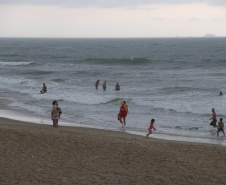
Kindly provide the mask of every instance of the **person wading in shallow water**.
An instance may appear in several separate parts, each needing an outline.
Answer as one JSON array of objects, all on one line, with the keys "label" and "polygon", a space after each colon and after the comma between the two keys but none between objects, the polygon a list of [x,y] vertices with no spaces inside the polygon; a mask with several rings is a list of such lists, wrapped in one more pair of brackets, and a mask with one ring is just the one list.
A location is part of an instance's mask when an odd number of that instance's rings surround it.
[{"label": "person wading in shallow water", "polygon": [[99,79],[98,79],[95,84],[96,89],[98,89],[99,81]]},{"label": "person wading in shallow water", "polygon": [[209,119],[213,121],[209,124],[211,125],[215,127],[216,127],[217,120],[216,117],[217,116],[214,108],[212,108],[212,117]]},{"label": "person wading in shallow water", "polygon": [[62,113],[61,109],[58,105],[58,103],[55,99],[52,104],[53,106],[52,107],[52,111],[51,115],[53,123],[53,127],[57,128],[58,126],[58,121],[60,118],[61,113]]},{"label": "person wading in shallow water", "polygon": [[120,90],[120,85],[118,83],[118,81],[115,87],[115,90],[118,91]]},{"label": "person wading in shallow water", "polygon": [[106,80],[103,84],[103,90],[106,90],[107,86],[106,85]]},{"label": "person wading in shallow water", "polygon": [[42,94],[46,93],[47,92],[47,88],[45,84],[46,83],[43,83],[43,87],[41,91],[39,92]]},{"label": "person wading in shallow water", "polygon": [[148,139],[148,137],[151,133],[152,135],[152,127],[155,131],[156,129],[154,126],[155,119],[152,119],[150,125],[148,129],[149,132],[150,133],[146,134],[146,138]]},{"label": "person wading in shallow water", "polygon": [[127,106],[125,101],[121,101],[121,105],[122,104],[119,111],[118,118],[118,119],[121,123],[123,127],[126,125],[126,117],[129,112],[128,110],[128,106]]},{"label": "person wading in shallow water", "polygon": [[218,122],[218,127],[217,136],[219,136],[219,132],[222,131],[225,137],[224,126],[223,120],[224,119],[220,118],[220,122]]}]

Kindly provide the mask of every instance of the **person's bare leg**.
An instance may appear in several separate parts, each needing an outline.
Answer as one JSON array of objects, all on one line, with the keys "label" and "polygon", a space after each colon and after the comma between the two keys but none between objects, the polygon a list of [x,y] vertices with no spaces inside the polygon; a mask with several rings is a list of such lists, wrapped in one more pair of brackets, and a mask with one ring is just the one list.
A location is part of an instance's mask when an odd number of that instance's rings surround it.
[{"label": "person's bare leg", "polygon": [[123,117],[124,126],[126,126],[126,117]]},{"label": "person's bare leg", "polygon": [[122,119],[121,118],[120,123],[123,125]]},{"label": "person's bare leg", "polygon": [[57,120],[53,120],[53,127],[57,127]]},{"label": "person's bare leg", "polygon": [[147,140],[148,138],[148,137],[151,133],[152,135],[152,131],[153,130],[149,129],[149,133],[147,134],[146,135]]}]

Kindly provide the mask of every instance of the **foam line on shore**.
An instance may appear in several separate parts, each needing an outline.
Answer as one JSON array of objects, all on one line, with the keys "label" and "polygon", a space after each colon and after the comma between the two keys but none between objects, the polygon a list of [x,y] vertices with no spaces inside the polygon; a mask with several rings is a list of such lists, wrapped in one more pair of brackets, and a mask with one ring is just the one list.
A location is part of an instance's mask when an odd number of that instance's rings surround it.
[{"label": "foam line on shore", "polygon": [[[24,122],[27,124],[33,124],[48,125],[52,125],[52,123],[51,119],[47,117],[39,116],[32,114],[28,115],[27,112],[18,111],[14,110],[0,110],[0,118],[6,118],[10,120],[18,121],[23,123]],[[157,139],[175,141],[185,142],[190,143],[211,144],[217,145],[226,146],[226,141],[224,137],[220,137],[215,139],[205,138],[183,137],[185,136],[175,136],[163,134],[155,134],[155,133],[149,136],[149,137],[153,139]],[[72,127],[76,127],[94,129],[105,130],[112,131],[123,132],[134,135],[141,136],[145,137],[146,132],[132,131],[125,128],[120,128],[117,130],[107,129],[95,126],[87,125],[76,123],[72,123],[61,120],[60,121],[60,126]]]}]

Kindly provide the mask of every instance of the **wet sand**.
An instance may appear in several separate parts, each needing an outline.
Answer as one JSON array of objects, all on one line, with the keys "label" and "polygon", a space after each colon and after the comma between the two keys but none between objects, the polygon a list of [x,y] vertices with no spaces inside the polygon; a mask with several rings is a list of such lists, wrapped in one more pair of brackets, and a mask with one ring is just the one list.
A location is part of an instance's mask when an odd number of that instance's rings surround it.
[{"label": "wet sand", "polygon": [[221,185],[226,184],[225,176],[226,166],[226,147],[214,145],[201,144],[159,140],[151,138],[147,139],[143,137],[120,132],[84,128],[68,127],[60,127],[56,129],[51,126],[34,124],[2,118],[0,118],[0,175],[1,185],[11,185],[15,184],[24,185],[66,185],[73,184],[80,185],[109,184],[114,185],[118,184],[123,185],[128,184],[151,185],[196,185],[200,184],[207,185]]}]

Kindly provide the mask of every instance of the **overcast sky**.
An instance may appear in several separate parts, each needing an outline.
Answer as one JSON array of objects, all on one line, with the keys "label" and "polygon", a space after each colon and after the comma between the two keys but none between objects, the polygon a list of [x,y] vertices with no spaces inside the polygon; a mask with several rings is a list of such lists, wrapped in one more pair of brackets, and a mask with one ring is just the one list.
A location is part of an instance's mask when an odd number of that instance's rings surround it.
[{"label": "overcast sky", "polygon": [[226,36],[226,0],[138,0],[0,0],[0,37],[73,37],[77,38],[86,37],[145,37],[177,37],[175,36],[187,37],[191,36],[195,37],[199,37],[209,33],[219,36]]}]

